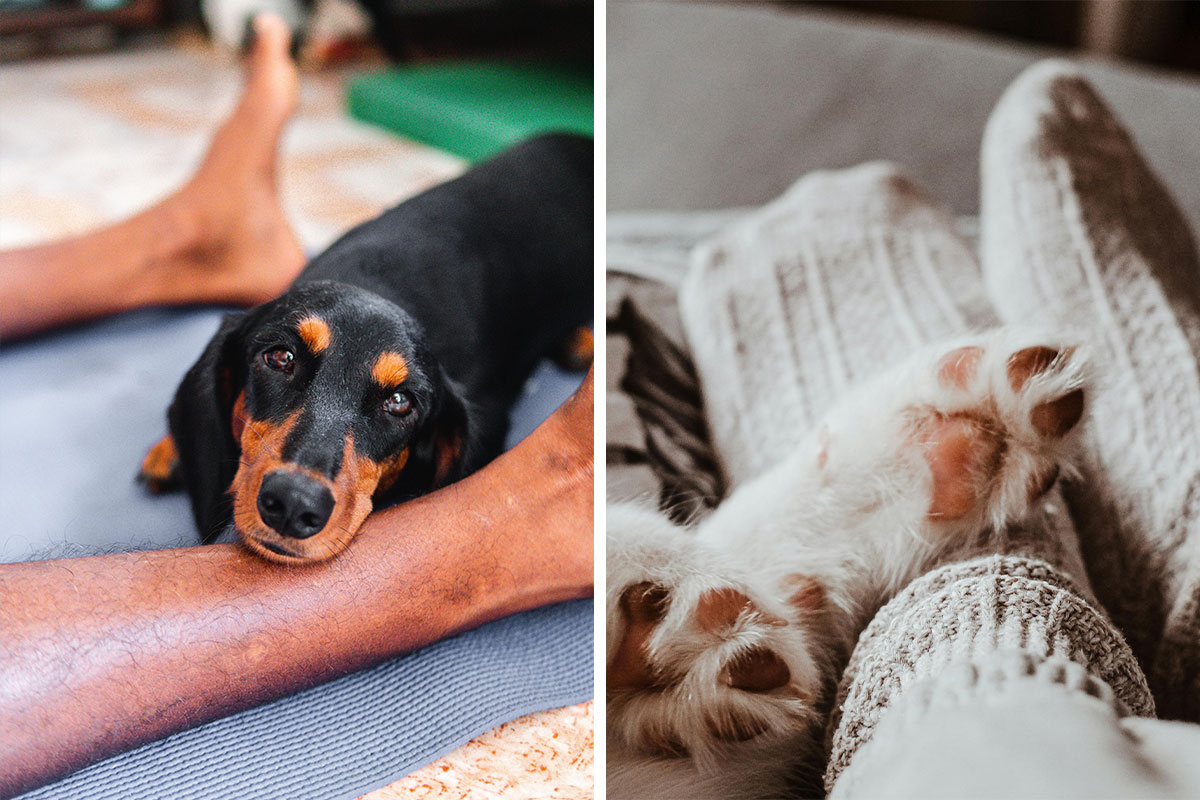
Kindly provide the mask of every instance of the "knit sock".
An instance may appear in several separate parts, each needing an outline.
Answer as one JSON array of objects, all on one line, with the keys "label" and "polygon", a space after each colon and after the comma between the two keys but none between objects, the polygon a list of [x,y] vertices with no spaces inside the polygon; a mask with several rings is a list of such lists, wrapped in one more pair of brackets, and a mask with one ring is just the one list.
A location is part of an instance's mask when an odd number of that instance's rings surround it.
[{"label": "knit sock", "polygon": [[1046,321],[1085,332],[1099,373],[1097,389],[1092,392],[1081,479],[1064,487],[1096,592],[1143,662],[1163,716],[1200,721],[1200,368],[1200,261],[1185,220],[1110,110],[1070,64],[1053,60],[1030,68],[1011,85],[993,113],[983,142],[982,256],[990,297],[1006,322]]},{"label": "knit sock", "polygon": [[731,486],[736,486],[789,455],[830,406],[851,385],[904,358],[927,342],[998,324],[982,286],[979,265],[942,210],[928,201],[914,183],[890,164],[874,163],[842,171],[811,173],[781,197],[698,247],[680,292],[680,309],[685,332],[702,380],[709,423]]},{"label": "knit sock", "polygon": [[[1011,704],[1014,694],[1026,702],[1041,695],[1060,703],[1065,711],[1098,713],[1110,719],[1131,714],[1153,716],[1154,706],[1144,676],[1126,642],[1102,613],[1080,599],[1080,587],[1064,574],[1037,560],[996,555],[948,565],[920,577],[880,610],[861,637],[843,677],[830,730],[830,755],[824,780],[833,797],[878,796],[905,761],[932,755],[911,750],[933,723],[929,719],[939,708],[996,709]],[[1004,745],[1003,733],[976,726],[972,731],[971,756],[985,765],[1002,757],[981,743],[988,736],[998,737],[994,744]],[[971,776],[960,774],[942,784],[959,787],[943,796],[968,793]],[[1037,728],[1039,720],[1026,709],[1024,723]],[[939,776],[927,776],[926,787],[939,785]],[[884,792],[905,796],[900,786]],[[1043,777],[1062,782],[1063,773]],[[1009,788],[1021,781],[1006,779]]]}]

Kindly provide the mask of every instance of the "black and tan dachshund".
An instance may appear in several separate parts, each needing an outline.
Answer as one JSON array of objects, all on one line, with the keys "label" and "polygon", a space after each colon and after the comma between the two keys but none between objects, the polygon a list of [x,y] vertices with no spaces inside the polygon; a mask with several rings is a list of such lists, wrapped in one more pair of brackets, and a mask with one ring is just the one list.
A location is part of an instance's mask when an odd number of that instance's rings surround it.
[{"label": "black and tan dachshund", "polygon": [[180,485],[188,490],[202,539],[209,542],[233,524],[248,547],[270,559],[293,563],[332,557],[347,545],[370,511],[425,493],[472,473],[501,452],[511,407],[539,358],[558,352],[578,366],[591,356],[590,322],[593,311],[593,144],[589,138],[557,133],[528,140],[350,231],[307,266],[288,292],[276,300],[228,317],[183,380],[168,413],[170,435],[150,450],[141,475],[153,491]]}]

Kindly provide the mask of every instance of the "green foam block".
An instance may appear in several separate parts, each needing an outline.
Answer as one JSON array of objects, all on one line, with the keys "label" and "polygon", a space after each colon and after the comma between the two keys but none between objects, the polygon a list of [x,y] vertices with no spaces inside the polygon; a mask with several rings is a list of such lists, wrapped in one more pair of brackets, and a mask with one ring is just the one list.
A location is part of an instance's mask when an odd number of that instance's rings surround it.
[{"label": "green foam block", "polygon": [[499,62],[454,62],[400,67],[350,80],[348,88],[348,108],[351,116],[474,161],[481,160],[524,138],[546,131],[566,131],[594,135],[593,82],[591,70],[558,64]]}]

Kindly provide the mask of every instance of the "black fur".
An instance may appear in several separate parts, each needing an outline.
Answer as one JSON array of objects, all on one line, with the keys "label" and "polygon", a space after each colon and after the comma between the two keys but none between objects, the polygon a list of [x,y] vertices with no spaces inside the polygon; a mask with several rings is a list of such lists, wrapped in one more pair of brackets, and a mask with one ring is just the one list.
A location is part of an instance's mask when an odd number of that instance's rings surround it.
[{"label": "black fur", "polygon": [[[340,466],[344,434],[352,431],[357,452],[378,461],[407,446],[411,456],[397,483],[375,505],[391,504],[436,488],[438,448],[457,439],[462,445],[445,483],[463,477],[493,459],[502,449],[510,408],[536,362],[592,317],[593,286],[593,145],[588,138],[558,133],[529,140],[352,230],[312,261],[283,297],[227,319],[183,380],[169,412],[170,429],[180,453],[180,477],[190,495],[200,535],[208,542],[229,525],[232,504],[227,490],[237,470],[240,452],[230,427],[235,399],[243,389],[249,418],[278,424],[300,410],[282,457],[334,478]],[[378,413],[382,399],[364,376],[381,350],[401,352],[410,369],[404,388],[414,396],[416,411],[401,421]],[[311,313],[328,322],[334,342],[324,355],[311,354],[295,334],[294,323]],[[296,352],[295,373],[285,381],[262,364],[263,351],[285,346]]]}]

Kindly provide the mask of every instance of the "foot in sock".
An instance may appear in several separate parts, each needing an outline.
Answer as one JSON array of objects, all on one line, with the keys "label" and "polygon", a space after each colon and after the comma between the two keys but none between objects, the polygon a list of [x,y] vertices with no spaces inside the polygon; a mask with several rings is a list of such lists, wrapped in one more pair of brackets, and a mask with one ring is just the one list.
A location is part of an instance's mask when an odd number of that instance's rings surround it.
[{"label": "foot in sock", "polygon": [[990,296],[1007,325],[1035,318],[1041,323],[1086,332],[1099,366],[1080,467],[1081,479],[1063,484],[1096,594],[1128,639],[1149,677],[1162,716],[1200,721],[1200,260],[1186,221],[1119,121],[1072,64],[1055,60],[1031,67],[1007,90],[990,119],[983,143],[982,259]]},{"label": "foot in sock", "polygon": [[844,398],[783,462],[742,486],[690,534],[647,512],[619,506],[610,510],[608,540],[608,659],[609,791],[611,796],[761,797],[777,795],[789,785],[803,753],[820,751],[820,727],[838,669],[876,608],[934,561],[974,547],[1035,508],[1067,463],[1069,434],[1083,414],[1085,365],[1078,348],[1013,330],[1001,330],[927,348]]}]

